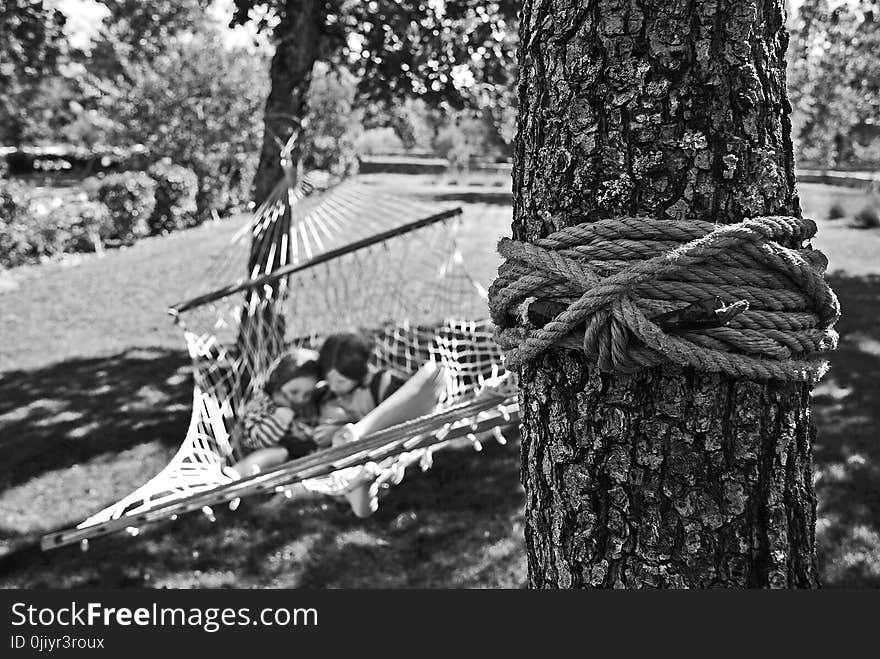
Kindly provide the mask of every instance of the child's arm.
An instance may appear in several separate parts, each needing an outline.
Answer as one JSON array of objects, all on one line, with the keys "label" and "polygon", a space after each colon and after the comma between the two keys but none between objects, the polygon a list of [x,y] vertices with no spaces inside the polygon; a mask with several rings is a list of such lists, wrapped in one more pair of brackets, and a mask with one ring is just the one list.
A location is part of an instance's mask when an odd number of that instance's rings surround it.
[{"label": "child's arm", "polygon": [[253,451],[233,466],[231,475],[236,478],[250,476],[284,463],[287,459],[287,450],[279,446],[265,448]]},{"label": "child's arm", "polygon": [[284,436],[294,419],[294,412],[289,408],[279,406],[259,414],[255,414],[244,418],[244,432],[243,443],[251,450],[276,446]]},{"label": "child's arm", "polygon": [[339,429],[355,419],[341,407],[329,403],[324,406],[318,423],[314,430],[313,439],[321,449],[331,446],[333,437]]}]

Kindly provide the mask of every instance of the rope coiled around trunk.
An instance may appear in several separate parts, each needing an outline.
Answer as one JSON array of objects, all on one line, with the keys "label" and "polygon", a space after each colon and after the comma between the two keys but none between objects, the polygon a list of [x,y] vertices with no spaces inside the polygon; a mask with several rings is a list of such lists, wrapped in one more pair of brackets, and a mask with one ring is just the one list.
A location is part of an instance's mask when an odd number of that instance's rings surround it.
[{"label": "rope coiled around trunk", "polygon": [[[822,253],[809,247],[792,249],[783,244],[801,245],[816,234],[815,222],[792,217],[756,217],[729,226],[694,220],[685,222],[659,219],[620,217],[568,227],[533,243],[502,239],[498,250],[505,259],[490,290],[489,305],[500,345],[505,349],[507,366],[514,369],[553,346],[580,347],[602,371],[629,373],[668,362],[743,378],[816,381],[828,370],[823,354],[837,347],[837,334],[832,328],[839,316],[839,302],[823,277],[827,261]],[[660,320],[709,299],[719,299],[728,305],[723,323],[664,323]],[[535,326],[522,316],[531,301],[554,300],[568,306],[543,326]]]}]

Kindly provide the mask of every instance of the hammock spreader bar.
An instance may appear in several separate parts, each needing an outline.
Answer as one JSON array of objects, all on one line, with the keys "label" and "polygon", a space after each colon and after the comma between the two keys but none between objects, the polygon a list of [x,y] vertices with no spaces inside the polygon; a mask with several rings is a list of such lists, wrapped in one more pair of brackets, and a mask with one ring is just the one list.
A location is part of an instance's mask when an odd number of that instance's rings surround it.
[{"label": "hammock spreader bar", "polygon": [[242,291],[249,290],[273,283],[281,278],[313,267],[359,250],[391,239],[462,214],[462,209],[459,207],[428,216],[423,218],[325,252],[311,259],[279,268],[268,274],[224,287],[179,303],[169,307],[169,314],[176,316],[189,310]]},{"label": "hammock spreader bar", "polygon": [[[412,451],[438,446],[466,436],[483,432],[499,426],[518,423],[518,407],[515,395],[495,394],[481,397],[377,432],[356,442],[323,450],[252,476],[248,476],[133,515],[126,515],[104,522],[80,528],[74,527],[51,532],[41,537],[41,547],[44,551],[164,519],[176,515],[203,509],[213,504],[224,503],[249,495],[272,491],[279,487],[327,475],[340,469],[357,466]],[[504,417],[504,423],[499,425],[498,416]],[[488,418],[479,419],[480,415],[488,413]]]}]

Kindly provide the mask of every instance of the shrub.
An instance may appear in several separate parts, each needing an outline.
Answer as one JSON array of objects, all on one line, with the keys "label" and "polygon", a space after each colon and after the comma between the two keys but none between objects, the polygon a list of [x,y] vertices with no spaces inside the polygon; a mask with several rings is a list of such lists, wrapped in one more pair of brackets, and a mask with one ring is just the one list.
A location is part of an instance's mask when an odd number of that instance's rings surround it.
[{"label": "shrub", "polygon": [[34,236],[34,257],[38,259],[59,254],[96,251],[101,243],[101,234],[106,233],[111,224],[110,212],[104,204],[90,200],[83,196],[72,199],[54,198],[48,202],[32,201],[30,215]]},{"label": "shrub", "polygon": [[144,172],[125,172],[107,176],[93,184],[95,188],[94,197],[105,205],[109,212],[110,220],[101,236],[102,239],[110,239],[130,243],[150,233],[149,221],[155,206],[156,182]]},{"label": "shrub", "polygon": [[857,140],[853,142],[854,159],[864,166],[869,166],[873,168],[880,166],[880,137],[876,137],[864,144],[861,143]]},{"label": "shrub", "polygon": [[228,48],[207,23],[204,28],[185,38],[171,38],[162,43],[161,54],[147,61],[131,62],[126,69],[126,79],[120,82],[117,89],[100,97],[102,111],[116,120],[106,139],[114,144],[139,143],[146,147],[153,158],[171,158],[176,163],[190,168],[198,178],[197,212],[200,220],[210,217],[212,210],[224,211],[246,201],[250,195],[253,176],[259,157],[263,110],[269,84],[266,54],[253,54],[244,48]]},{"label": "shrub", "polygon": [[831,220],[839,219],[845,217],[846,212],[839,200],[835,200],[830,207],[828,211],[828,219]]},{"label": "shrub", "polygon": [[0,187],[0,247],[0,264],[11,267],[38,261],[43,258],[64,253],[94,251],[101,243],[101,235],[110,223],[110,213],[103,204],[88,200],[84,195],[72,198],[57,197],[46,200],[31,197],[21,185],[6,183]]},{"label": "shrub", "polygon": [[173,163],[169,158],[164,158],[150,167],[148,173],[155,182],[155,204],[148,222],[152,235],[178,230],[198,224],[196,200],[198,189],[198,180],[194,172],[187,168]]},{"label": "shrub", "polygon": [[314,67],[312,80],[308,93],[308,111],[304,123],[305,129],[300,137],[304,167],[308,170],[315,169],[326,171],[337,177],[342,177],[356,172],[358,164],[356,144],[363,129],[362,122],[363,113],[356,105],[357,81],[354,75],[344,68],[333,68],[320,61]]},{"label": "shrub", "polygon": [[356,150],[358,154],[364,155],[383,154],[391,152],[398,152],[404,150],[404,145],[392,127],[380,127],[366,130],[359,136],[356,142]]},{"label": "shrub", "polygon": [[31,258],[30,241],[30,234],[27,221],[27,208],[30,201],[23,186],[12,181],[0,180],[0,265],[12,267],[26,263]]},{"label": "shrub", "polygon": [[458,173],[468,170],[470,160],[477,152],[476,145],[469,140],[465,132],[458,126],[453,123],[439,130],[435,142],[435,147],[439,154],[448,160],[451,171]]},{"label": "shrub", "polygon": [[873,206],[865,206],[854,217],[856,225],[861,228],[876,228],[880,227],[880,212]]},{"label": "shrub", "polygon": [[251,190],[258,162],[257,153],[216,156],[207,154],[189,163],[198,178],[198,191],[196,196],[198,221],[199,223],[210,218],[213,211],[221,212],[244,206],[251,199]]}]

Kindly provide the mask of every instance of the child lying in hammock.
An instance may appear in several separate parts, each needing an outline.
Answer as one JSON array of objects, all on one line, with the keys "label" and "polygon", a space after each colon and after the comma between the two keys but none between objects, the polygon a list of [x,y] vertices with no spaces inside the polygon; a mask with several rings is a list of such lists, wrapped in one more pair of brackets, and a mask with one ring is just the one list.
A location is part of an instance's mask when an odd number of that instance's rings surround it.
[{"label": "child lying in hammock", "polygon": [[301,363],[296,355],[288,354],[281,359],[269,375],[263,389],[263,395],[258,394],[245,406],[238,445],[248,455],[231,468],[238,474],[247,475],[307,455],[318,448],[314,435],[314,428],[318,422],[319,408],[318,404],[320,371],[317,360],[309,360]]},{"label": "child lying in hammock", "polygon": [[[358,333],[333,334],[325,340],[318,357],[317,372],[326,380],[326,390],[320,391],[313,361],[296,367],[283,360],[269,378],[265,388],[274,405],[270,408],[247,406],[243,423],[244,435],[240,444],[257,449],[231,468],[236,476],[249,475],[307,454],[317,449],[354,441],[374,432],[430,412],[438,402],[445,385],[445,372],[430,363],[409,380],[404,380],[388,371],[372,369],[368,364],[372,351],[370,341]],[[356,515],[366,517],[376,510],[377,500],[370,487],[376,475],[364,468],[344,493]]]},{"label": "child lying in hammock", "polygon": [[[315,438],[320,445],[329,439],[333,446],[354,441],[372,433],[432,411],[438,402],[445,387],[445,371],[432,363],[425,364],[410,380],[403,380],[389,371],[373,370],[368,364],[372,351],[371,342],[363,335],[348,333],[333,335],[326,340],[319,353],[320,370],[329,388],[322,404],[322,422],[316,430]],[[377,510],[378,501],[371,487],[376,474],[364,467],[346,489],[345,495],[355,514],[360,517],[367,517]]]},{"label": "child lying in hammock", "polygon": [[[247,456],[231,468],[239,475],[250,475],[333,445],[333,436],[345,426],[361,419],[402,385],[404,380],[388,371],[376,371],[367,366],[372,352],[368,340],[360,335],[343,333],[332,335],[325,340],[317,361],[311,360],[300,363],[301,355],[310,351],[285,355],[268,376],[262,395],[258,392],[245,408],[238,444]],[[318,383],[325,376],[328,386],[318,389]]]}]

